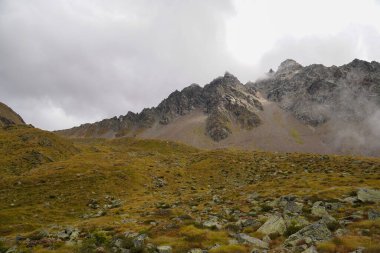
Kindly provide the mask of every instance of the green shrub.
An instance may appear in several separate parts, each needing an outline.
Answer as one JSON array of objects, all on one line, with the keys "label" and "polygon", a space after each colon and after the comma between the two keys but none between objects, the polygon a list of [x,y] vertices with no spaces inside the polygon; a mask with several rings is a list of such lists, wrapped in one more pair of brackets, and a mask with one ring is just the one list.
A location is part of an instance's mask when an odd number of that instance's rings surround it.
[{"label": "green shrub", "polygon": [[264,212],[268,212],[272,210],[274,208],[268,205],[264,204],[261,206],[261,211]]},{"label": "green shrub", "polygon": [[290,224],[292,225],[288,226],[284,234],[287,238],[288,237],[293,234],[294,234],[299,231],[302,227],[298,226],[294,224]]},{"label": "green shrub", "polygon": [[340,229],[340,226],[339,222],[335,221],[331,221],[333,222],[329,222],[327,225],[328,229],[332,231],[336,231],[339,227]]},{"label": "green shrub", "polygon": [[4,246],[3,242],[1,240],[0,242],[0,253],[3,253],[7,252],[8,248]]}]

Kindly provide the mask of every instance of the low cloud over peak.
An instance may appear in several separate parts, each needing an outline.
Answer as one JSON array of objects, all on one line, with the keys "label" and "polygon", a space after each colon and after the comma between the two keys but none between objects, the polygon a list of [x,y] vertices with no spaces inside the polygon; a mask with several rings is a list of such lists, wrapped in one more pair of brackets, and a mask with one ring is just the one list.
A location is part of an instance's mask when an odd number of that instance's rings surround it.
[{"label": "low cloud over peak", "polygon": [[[276,19],[276,12],[271,10],[277,1],[249,7],[246,1],[116,1],[103,1],[37,0],[33,1],[25,0],[16,1],[6,0],[0,2],[0,100],[15,109],[29,123],[48,130],[66,128],[86,122],[90,122],[156,105],[173,90],[180,89],[192,83],[205,84],[228,69],[244,82],[255,79],[270,68],[276,68],[284,59],[291,58],[302,64],[323,63],[328,65],[346,63],[355,58],[380,61],[380,50],[376,45],[380,45],[379,19],[370,12],[365,18],[360,9],[355,10],[358,14],[349,26],[340,24],[330,35],[317,33],[318,28],[323,29],[327,22],[310,27],[310,32],[300,37],[293,36],[290,29],[279,37],[270,36],[264,32],[277,23],[286,21]],[[249,13],[261,11],[267,20],[258,27],[254,19],[247,18]],[[248,56],[259,52],[259,56],[251,57],[252,61],[242,60],[236,50],[239,45]],[[380,8],[374,1],[364,1],[359,4],[365,8]],[[235,24],[246,23],[236,35]],[[296,5],[299,1],[289,1],[289,12]],[[344,1],[351,8],[357,7],[354,2]],[[269,48],[261,44],[268,41]],[[340,16],[341,10],[336,10],[336,14]]]}]

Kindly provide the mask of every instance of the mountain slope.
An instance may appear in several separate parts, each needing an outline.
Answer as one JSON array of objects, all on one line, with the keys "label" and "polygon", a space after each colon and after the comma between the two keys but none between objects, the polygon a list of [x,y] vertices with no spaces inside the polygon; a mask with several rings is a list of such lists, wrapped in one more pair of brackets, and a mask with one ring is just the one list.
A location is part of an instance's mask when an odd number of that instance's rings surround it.
[{"label": "mountain slope", "polygon": [[[378,252],[380,239],[379,206],[378,197],[380,158],[352,157],[291,153],[250,152],[234,150],[201,150],[169,141],[141,140],[133,138],[101,139],[72,139],[71,143],[80,152],[44,163],[33,165],[33,169],[23,171],[19,174],[1,174],[0,182],[0,250],[5,253],[10,247],[15,252],[152,252],[158,246],[172,246],[172,253],[184,253],[196,248],[210,252],[245,253],[252,252],[255,246],[239,237],[267,241],[268,252],[301,252],[312,245],[318,247],[318,253],[327,248],[332,250],[326,252],[351,252],[360,247],[367,248],[362,252]],[[71,142],[37,129],[15,127],[12,131],[2,132],[1,146],[12,146],[24,130],[37,139],[42,135],[54,140]],[[323,222],[323,242],[313,237],[321,231],[311,230],[292,245],[287,243],[301,229],[308,229]],[[275,216],[281,218],[279,232],[261,232],[260,227]],[[40,149],[38,142],[19,142],[13,150]],[[7,155],[11,162],[18,163],[18,157],[9,156],[7,149],[0,149],[0,163]],[[363,195],[361,188],[369,189],[373,194]],[[10,165],[0,165],[0,172],[8,169]],[[50,152],[55,152],[53,145]]]},{"label": "mountain slope", "polygon": [[24,120],[15,112],[9,107],[3,103],[0,102],[0,127],[3,126],[14,125],[25,124]]},{"label": "mountain slope", "polygon": [[0,128],[0,176],[9,175],[19,175],[27,171],[29,171],[41,165],[63,160],[77,153],[78,151],[73,145],[71,140],[67,140],[55,134],[38,129],[25,125],[11,125],[11,126]]},{"label": "mountain slope", "polygon": [[215,141],[219,141],[227,138],[232,132],[232,124],[236,124],[242,129],[252,129],[260,124],[260,120],[256,113],[262,110],[262,106],[255,94],[256,93],[253,89],[243,85],[237,78],[227,72],[223,77],[217,78],[203,88],[195,84],[189,86],[180,91],[176,91],[171,94],[155,108],[144,109],[141,113],[136,114],[130,111],[126,116],[116,117],[92,124],[87,124],[74,128],[68,130],[58,131],[58,133],[69,136],[82,137],[108,137],[133,136],[138,134],[142,131],[157,125],[167,125],[177,118],[188,114],[196,110],[202,111],[207,116],[206,120],[205,133]]},{"label": "mountain slope", "polygon": [[289,152],[297,151],[319,153],[363,154],[374,156],[380,155],[380,84],[380,64],[376,62],[368,62],[357,60],[345,65],[328,67],[316,64],[304,67],[292,60],[285,60],[276,71],[271,71],[266,78],[244,85],[235,77],[228,73],[214,80],[202,88],[195,84],[173,93],[156,107],[147,109],[137,114],[130,112],[127,115],[104,120],[93,124],[87,124],[67,130],[58,131],[59,134],[71,137],[102,137],[111,138],[125,136],[133,136],[141,138],[154,138],[178,141],[202,148],[216,148],[235,147],[244,149]]},{"label": "mountain slope", "polygon": [[267,99],[274,102],[302,122],[325,132],[322,137],[329,140],[329,145],[336,149],[349,151],[355,153],[379,154],[380,146],[380,94],[380,64],[376,62],[367,62],[356,59],[350,63],[339,67],[334,66],[328,67],[316,64],[304,67],[292,60],[286,60],[281,64],[276,72],[269,73],[267,78],[248,85],[262,92]]}]

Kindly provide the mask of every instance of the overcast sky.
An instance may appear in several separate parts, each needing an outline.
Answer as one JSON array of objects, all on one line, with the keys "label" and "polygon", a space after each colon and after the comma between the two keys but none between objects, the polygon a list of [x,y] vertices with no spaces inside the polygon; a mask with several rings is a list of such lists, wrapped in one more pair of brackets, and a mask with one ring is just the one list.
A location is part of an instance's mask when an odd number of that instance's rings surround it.
[{"label": "overcast sky", "polygon": [[204,85],[227,70],[233,73],[243,82],[254,80],[271,68],[275,69],[284,59],[291,58],[304,65],[319,63],[327,65],[342,65],[356,58],[380,61],[380,0],[374,0],[230,0],[119,0],[0,0],[0,100],[10,106],[22,116],[26,122],[47,130],[67,128],[84,123],[126,114],[129,110],[137,112],[146,107],[154,106],[176,89],[181,89],[193,83]]}]

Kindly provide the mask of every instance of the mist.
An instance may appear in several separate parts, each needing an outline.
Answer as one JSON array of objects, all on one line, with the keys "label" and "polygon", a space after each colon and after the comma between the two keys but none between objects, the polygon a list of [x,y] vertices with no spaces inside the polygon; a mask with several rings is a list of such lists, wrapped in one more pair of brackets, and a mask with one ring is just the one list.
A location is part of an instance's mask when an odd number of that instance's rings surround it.
[{"label": "mist", "polygon": [[[2,0],[0,4],[0,100],[13,108],[29,123],[47,130],[62,129],[115,116],[124,115],[129,111],[140,112],[143,108],[154,106],[176,89],[180,90],[192,83],[204,85],[229,70],[243,82],[253,81],[287,58],[292,58],[303,64],[321,63],[329,66],[346,63],[355,58],[380,61],[380,17],[380,2],[370,0],[360,1],[311,1],[306,4],[300,0],[278,1],[211,0],[207,1],[128,1],[114,0],[109,1],[37,0]],[[323,10],[325,16],[320,20],[320,12],[314,10]],[[344,3],[345,12],[340,11]]]}]

